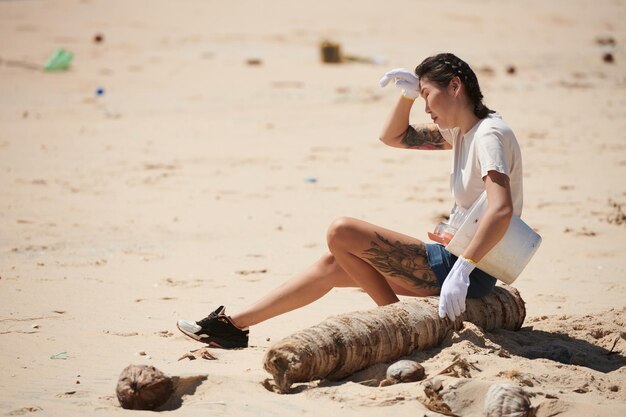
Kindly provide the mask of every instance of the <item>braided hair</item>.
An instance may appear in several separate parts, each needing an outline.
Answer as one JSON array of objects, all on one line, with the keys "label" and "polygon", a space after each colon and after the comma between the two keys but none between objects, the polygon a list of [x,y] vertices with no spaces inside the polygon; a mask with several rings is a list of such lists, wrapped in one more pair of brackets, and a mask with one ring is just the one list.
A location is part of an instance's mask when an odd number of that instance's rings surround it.
[{"label": "braided hair", "polygon": [[468,97],[473,104],[473,113],[480,119],[487,117],[487,115],[495,112],[487,107],[482,103],[483,96],[480,89],[477,78],[474,72],[465,61],[450,53],[442,53],[427,58],[415,68],[415,74],[421,78],[426,78],[436,83],[443,88],[447,87],[454,76],[458,76],[465,87]]}]

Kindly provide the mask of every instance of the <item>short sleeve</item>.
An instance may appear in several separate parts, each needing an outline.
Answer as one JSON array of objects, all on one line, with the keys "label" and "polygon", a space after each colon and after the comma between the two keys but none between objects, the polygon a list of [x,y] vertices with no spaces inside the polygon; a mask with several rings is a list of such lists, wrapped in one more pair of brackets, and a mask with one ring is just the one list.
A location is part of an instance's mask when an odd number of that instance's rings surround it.
[{"label": "short sleeve", "polygon": [[502,133],[492,128],[490,131],[485,133],[479,137],[475,138],[476,154],[480,168],[481,178],[483,178],[487,175],[488,171],[497,171],[510,177],[510,168],[507,162],[504,140]]}]

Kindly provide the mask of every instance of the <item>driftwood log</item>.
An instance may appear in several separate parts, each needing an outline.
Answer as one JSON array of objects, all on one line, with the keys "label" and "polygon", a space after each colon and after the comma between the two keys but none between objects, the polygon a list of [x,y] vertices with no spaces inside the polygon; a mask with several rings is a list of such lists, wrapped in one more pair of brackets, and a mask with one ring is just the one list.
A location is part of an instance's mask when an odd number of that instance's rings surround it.
[{"label": "driftwood log", "polygon": [[[366,311],[348,313],[332,317],[315,326],[297,332],[271,346],[264,357],[264,368],[272,375],[279,392],[286,393],[293,383],[314,381],[318,379],[339,380],[371,365],[395,360],[416,350],[430,349],[440,344],[454,324],[446,319],[440,319],[438,315],[438,297],[428,297],[409,300]],[[468,299],[466,311],[461,317],[487,331],[498,329],[518,330],[522,325],[526,314],[524,302],[516,289],[508,286],[501,286],[485,297],[478,299]]]}]

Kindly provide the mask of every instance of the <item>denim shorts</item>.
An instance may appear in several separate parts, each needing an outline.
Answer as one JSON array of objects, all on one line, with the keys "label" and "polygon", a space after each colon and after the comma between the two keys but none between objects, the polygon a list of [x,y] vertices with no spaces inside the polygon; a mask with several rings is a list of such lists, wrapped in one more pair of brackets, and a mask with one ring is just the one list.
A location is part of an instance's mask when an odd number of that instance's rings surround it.
[{"label": "denim shorts", "polygon": [[[425,243],[427,258],[430,267],[435,274],[437,278],[439,285],[442,286],[449,272],[456,261],[457,257],[445,249],[444,245]],[[467,295],[468,298],[478,298],[488,295],[494,288],[498,279],[476,268],[470,273],[470,283]]]}]

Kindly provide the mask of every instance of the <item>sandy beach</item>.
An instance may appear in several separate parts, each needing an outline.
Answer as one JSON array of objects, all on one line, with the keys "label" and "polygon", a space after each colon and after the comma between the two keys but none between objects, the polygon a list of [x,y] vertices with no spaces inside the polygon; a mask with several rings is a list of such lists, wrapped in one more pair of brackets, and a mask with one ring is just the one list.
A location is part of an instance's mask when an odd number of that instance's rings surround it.
[{"label": "sandy beach", "polygon": [[[423,405],[424,385],[419,382],[372,388],[356,377],[340,382],[313,381],[284,396],[264,388],[263,355],[273,343],[336,314],[375,308],[373,301],[359,289],[337,289],[312,305],[252,327],[247,350],[212,350],[216,360],[177,360],[187,352],[203,347],[177,332],[177,319],[200,319],[221,304],[234,313],[325,254],[327,226],[338,216],[356,217],[424,240],[452,204],[448,181],[452,153],[407,151],[386,147],[377,136],[399,92],[393,87],[379,88],[378,79],[392,67],[412,68],[430,54],[455,52],[476,70],[488,106],[498,111],[515,131],[524,157],[524,220],[543,236],[542,247],[514,284],[526,302],[527,317],[522,330],[485,332],[471,324],[451,334],[439,348],[413,354],[431,375],[461,357],[473,365],[470,376],[442,375],[443,397],[455,415],[480,417],[485,394],[492,383],[508,381],[525,388],[540,416],[626,416],[626,139],[626,1],[533,1],[348,2],[322,0],[312,4],[274,0],[263,2],[50,0],[0,0],[0,353],[0,414],[5,415],[123,415],[114,391],[121,370],[131,363],[152,365],[181,381],[177,396],[163,408],[173,415],[259,416],[328,415],[355,416],[442,416]],[[343,54],[360,60],[335,64],[322,64],[318,47],[325,40],[341,43]],[[75,55],[67,71],[47,72],[41,68],[58,47]],[[419,99],[413,108],[412,123],[430,122]],[[555,345],[568,354],[566,359],[544,357]],[[545,354],[532,358],[532,348]]]}]

